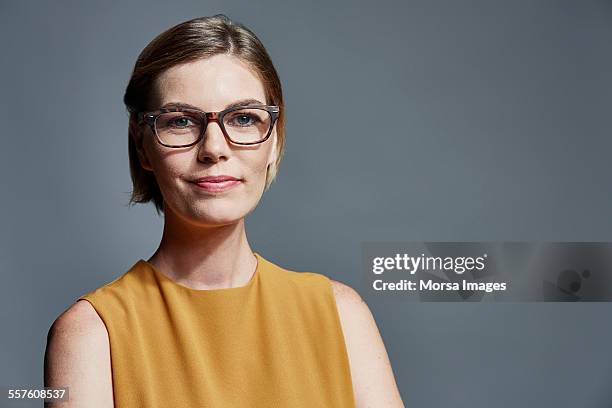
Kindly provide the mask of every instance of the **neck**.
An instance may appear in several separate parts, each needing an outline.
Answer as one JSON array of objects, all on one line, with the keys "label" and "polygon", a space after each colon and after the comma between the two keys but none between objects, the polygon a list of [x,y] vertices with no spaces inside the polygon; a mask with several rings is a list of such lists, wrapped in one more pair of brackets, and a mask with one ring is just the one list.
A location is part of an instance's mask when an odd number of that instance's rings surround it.
[{"label": "neck", "polygon": [[243,219],[231,224],[210,226],[195,225],[182,218],[168,208],[165,209],[163,234],[159,247],[148,261],[159,271],[171,279],[194,289],[221,289],[242,286],[247,284],[255,270],[257,262],[247,240]]}]

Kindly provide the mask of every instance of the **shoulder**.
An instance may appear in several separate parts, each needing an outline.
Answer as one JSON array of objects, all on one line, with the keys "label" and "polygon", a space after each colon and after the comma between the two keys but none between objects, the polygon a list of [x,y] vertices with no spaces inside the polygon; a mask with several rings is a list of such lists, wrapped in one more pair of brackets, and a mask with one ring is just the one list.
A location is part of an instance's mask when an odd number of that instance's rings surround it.
[{"label": "shoulder", "polygon": [[344,336],[350,367],[356,401],[359,405],[370,406],[404,407],[397,386],[389,357],[383,340],[371,311],[367,304],[356,290],[346,284],[330,279]]},{"label": "shoulder", "polygon": [[348,345],[353,341],[353,338],[366,336],[373,340],[378,334],[378,330],[375,323],[374,318],[367,304],[356,290],[350,286],[330,278],[329,281],[331,285],[343,331]]},{"label": "shoulder", "polygon": [[[123,307],[128,300],[144,296],[143,289],[150,286],[152,276],[145,262],[141,260],[139,260],[122,273],[110,279],[105,283],[84,294],[77,299],[79,301],[72,305],[70,309],[65,312],[67,320],[72,316],[81,317],[86,317],[89,311],[90,318],[97,319],[92,313],[96,313],[104,318],[105,312],[108,308]],[[83,303],[89,301],[89,305]]]},{"label": "shoulder", "polygon": [[341,322],[346,335],[355,335],[359,336],[366,333],[372,336],[378,333],[374,318],[369,307],[358,292],[350,286],[335,280],[329,279],[331,285]]},{"label": "shoulder", "polygon": [[344,306],[351,308],[362,308],[367,306],[357,291],[351,287],[341,282],[329,278],[338,307],[340,303]]},{"label": "shoulder", "polygon": [[70,349],[72,356],[86,350],[93,352],[91,355],[94,359],[97,354],[103,354],[108,348],[108,333],[104,323],[91,304],[85,300],[79,300],[58,316],[52,324],[48,332],[47,343],[47,352],[55,352]]},{"label": "shoulder", "polygon": [[329,286],[329,279],[325,275],[315,272],[290,269],[268,260],[264,258],[259,258],[263,260],[262,269],[271,279],[268,280],[268,285],[278,287],[285,289],[293,289],[302,291],[311,289],[315,293],[325,293],[325,287]]},{"label": "shoulder", "polygon": [[80,300],[74,303],[57,317],[51,326],[49,332],[58,335],[69,333],[98,333],[106,332],[105,325],[91,304],[85,300]]},{"label": "shoulder", "polygon": [[111,406],[112,400],[112,382],[110,362],[110,350],[108,334],[104,323],[90,303],[85,300],[79,300],[58,316],[51,326],[48,332],[44,361],[44,381],[46,387],[70,387],[70,398],[74,404],[84,403],[91,400],[93,395],[100,404],[95,406]]}]

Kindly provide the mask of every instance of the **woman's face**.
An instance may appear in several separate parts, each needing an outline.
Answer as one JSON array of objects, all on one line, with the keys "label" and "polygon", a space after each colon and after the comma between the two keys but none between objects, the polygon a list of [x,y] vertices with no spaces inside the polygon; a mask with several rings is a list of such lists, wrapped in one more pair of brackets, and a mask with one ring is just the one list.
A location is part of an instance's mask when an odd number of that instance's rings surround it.
[{"label": "woman's face", "polygon": [[[217,122],[209,121],[203,139],[196,145],[184,148],[169,148],[159,144],[149,126],[141,126],[137,144],[142,167],[153,172],[163,196],[165,213],[172,212],[189,222],[206,226],[223,225],[237,222],[255,208],[264,191],[267,166],[275,161],[276,125],[266,142],[249,146],[232,145],[226,140]],[[171,103],[182,103],[194,106],[205,112],[216,112],[224,110],[227,106],[242,100],[253,99],[267,105],[264,87],[258,77],[240,60],[232,56],[220,54],[209,58],[183,64],[170,68],[158,77],[152,93],[151,106],[154,110]],[[239,183],[230,189],[222,192],[212,192],[195,185],[194,180],[204,177],[226,175],[240,179]]]}]

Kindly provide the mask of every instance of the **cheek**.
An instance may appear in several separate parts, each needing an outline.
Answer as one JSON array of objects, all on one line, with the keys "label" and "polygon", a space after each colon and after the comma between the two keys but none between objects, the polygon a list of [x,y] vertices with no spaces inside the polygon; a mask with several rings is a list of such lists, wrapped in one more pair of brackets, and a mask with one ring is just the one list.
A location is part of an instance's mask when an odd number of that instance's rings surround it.
[{"label": "cheek", "polygon": [[162,189],[167,185],[176,183],[176,179],[186,173],[185,164],[189,162],[190,158],[180,152],[170,152],[172,153],[162,152],[154,147],[150,149],[150,161],[157,181]]},{"label": "cheek", "polygon": [[262,178],[265,182],[265,178],[267,170],[267,156],[263,154],[256,157],[258,158],[252,158],[245,163],[245,176],[247,179],[250,178],[256,180],[258,184],[262,182]]},{"label": "cheek", "polygon": [[181,172],[179,165],[171,160],[165,159],[161,160],[157,160],[152,163],[156,176],[157,180],[171,180],[176,178]]}]

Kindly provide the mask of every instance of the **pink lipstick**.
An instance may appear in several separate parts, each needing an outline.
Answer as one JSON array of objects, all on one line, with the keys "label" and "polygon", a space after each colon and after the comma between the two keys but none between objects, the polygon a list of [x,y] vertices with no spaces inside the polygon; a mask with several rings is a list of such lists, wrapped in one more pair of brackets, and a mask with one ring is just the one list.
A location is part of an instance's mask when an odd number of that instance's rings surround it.
[{"label": "pink lipstick", "polygon": [[243,181],[231,176],[223,175],[218,176],[210,176],[199,178],[193,181],[194,184],[203,190],[210,192],[223,192],[229,190],[238,185]]}]

